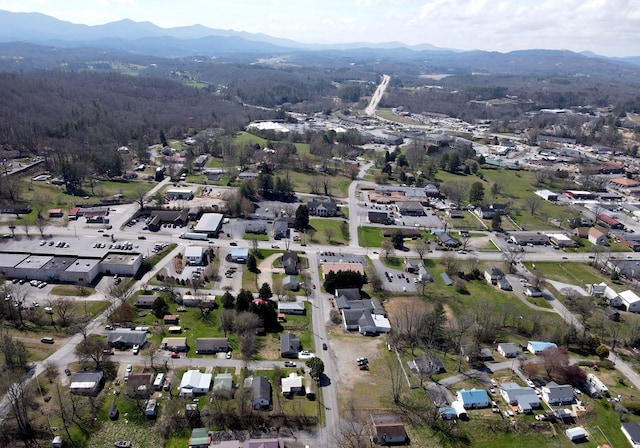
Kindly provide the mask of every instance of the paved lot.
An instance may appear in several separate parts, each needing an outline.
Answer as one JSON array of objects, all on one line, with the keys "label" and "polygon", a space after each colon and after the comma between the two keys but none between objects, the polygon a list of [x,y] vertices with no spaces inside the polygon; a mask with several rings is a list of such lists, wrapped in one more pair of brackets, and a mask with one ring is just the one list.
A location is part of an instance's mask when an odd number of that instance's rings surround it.
[{"label": "paved lot", "polygon": [[[372,263],[381,279],[385,290],[395,292],[416,292],[416,284],[413,280],[418,277],[412,274],[408,274],[401,270],[392,269],[387,267],[378,259],[372,259]],[[385,272],[388,272],[390,280],[385,276]]]}]

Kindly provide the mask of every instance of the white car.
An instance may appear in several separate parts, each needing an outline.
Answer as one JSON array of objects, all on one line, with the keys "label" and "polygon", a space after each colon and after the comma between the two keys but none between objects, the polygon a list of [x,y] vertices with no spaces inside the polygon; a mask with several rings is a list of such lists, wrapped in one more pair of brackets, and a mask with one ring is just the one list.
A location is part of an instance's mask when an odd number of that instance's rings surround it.
[{"label": "white car", "polygon": [[130,364],[129,363],[126,367],[126,372],[129,373],[132,371],[132,365]]},{"label": "white car", "polygon": [[136,345],[133,345],[133,347],[132,351],[134,355],[137,355],[139,353],[140,347],[138,344],[134,344]]}]

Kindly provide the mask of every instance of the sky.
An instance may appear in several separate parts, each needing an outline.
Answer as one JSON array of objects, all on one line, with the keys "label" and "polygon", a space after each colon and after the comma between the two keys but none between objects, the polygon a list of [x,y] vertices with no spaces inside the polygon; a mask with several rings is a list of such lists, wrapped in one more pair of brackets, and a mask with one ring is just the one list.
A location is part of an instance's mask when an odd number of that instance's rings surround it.
[{"label": "sky", "polygon": [[127,18],[138,22],[148,21],[164,28],[199,24],[212,28],[261,33],[305,43],[400,42],[411,45],[425,43],[444,48],[506,52],[525,49],[562,49],[574,51],[590,51],[607,56],[640,56],[640,0],[232,0],[0,0],[0,9],[16,12],[39,12],[62,20],[89,25],[103,24]]}]

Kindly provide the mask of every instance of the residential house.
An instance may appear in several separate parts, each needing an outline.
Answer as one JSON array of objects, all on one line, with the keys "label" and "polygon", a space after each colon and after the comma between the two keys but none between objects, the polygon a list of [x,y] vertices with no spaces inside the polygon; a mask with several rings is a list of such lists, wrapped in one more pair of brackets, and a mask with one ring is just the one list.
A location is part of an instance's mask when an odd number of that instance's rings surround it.
[{"label": "residential house", "polygon": [[136,297],[134,304],[134,306],[138,308],[151,309],[155,300],[159,298],[159,294],[155,294],[149,295],[141,294]]},{"label": "residential house", "polygon": [[622,424],[621,428],[622,432],[628,440],[633,448],[640,448],[640,424],[632,421],[627,421]]},{"label": "residential house", "polygon": [[276,239],[288,238],[289,234],[289,226],[287,218],[279,218],[274,220],[272,230],[272,236]]},{"label": "residential house", "polygon": [[556,405],[569,404],[574,402],[574,393],[572,385],[559,385],[552,381],[541,388],[542,399],[550,406]]},{"label": "residential house", "polygon": [[253,409],[257,410],[262,409],[269,409],[271,406],[271,397],[272,391],[270,382],[268,378],[263,376],[254,376],[251,385],[252,389],[251,393],[251,397]]},{"label": "residential house", "polygon": [[303,376],[298,376],[296,372],[290,372],[289,376],[281,379],[281,388],[282,392],[285,397],[290,398],[295,395],[304,393],[305,391],[303,380]]},{"label": "residential house", "polygon": [[459,246],[459,242],[454,238],[446,232],[438,231],[434,232],[440,243],[441,244],[446,247],[450,248],[454,248]]},{"label": "residential house", "polygon": [[510,405],[517,405],[520,411],[524,413],[531,413],[533,408],[539,408],[541,404],[540,398],[536,395],[535,390],[530,387],[523,387],[515,383],[504,383],[500,385],[500,393],[504,400]]},{"label": "residential house", "polygon": [[218,373],[214,378],[212,389],[212,391],[219,393],[217,395],[223,394],[223,395],[231,393],[233,390],[233,378],[232,374],[228,373]]},{"label": "residential house", "polygon": [[182,298],[182,305],[188,307],[192,307],[207,308],[212,309],[216,308],[216,297],[213,295],[194,295],[186,293]]},{"label": "residential house", "polygon": [[548,348],[557,348],[556,344],[551,342],[537,341],[528,341],[527,349],[531,354],[538,355]]},{"label": "residential house", "polygon": [[69,392],[74,395],[97,396],[104,385],[104,375],[102,370],[95,370],[93,371],[84,371],[76,373],[71,381],[69,388]]},{"label": "residential house", "polygon": [[475,389],[467,390],[463,389],[457,393],[456,400],[462,403],[463,407],[466,409],[473,409],[484,408],[488,407],[491,401],[486,391],[485,390]]},{"label": "residential house", "polygon": [[298,358],[298,355],[301,350],[301,344],[299,339],[296,335],[289,333],[285,333],[281,335],[281,357],[286,358]]},{"label": "residential house", "polygon": [[370,415],[371,423],[369,426],[370,430],[370,438],[372,442],[381,445],[405,444],[407,442],[408,438],[405,427],[401,420],[397,415],[387,414],[374,414]]},{"label": "residential house", "polygon": [[282,285],[285,290],[294,291],[298,291],[300,287],[300,283],[298,281],[295,277],[291,275],[288,275],[284,277],[282,281]]},{"label": "residential house", "polygon": [[513,343],[498,343],[497,350],[499,354],[506,358],[515,358],[521,354],[521,352],[518,345]]},{"label": "residential house", "polygon": [[202,373],[197,370],[188,370],[183,376],[179,388],[180,392],[180,396],[191,396],[197,394],[205,394],[208,392],[211,385],[212,378],[212,374],[208,373]]},{"label": "residential house", "polygon": [[336,288],[334,295],[336,299],[342,297],[346,300],[352,301],[361,299],[360,293],[360,289],[356,288]]},{"label": "residential house", "polygon": [[111,347],[121,349],[132,348],[135,344],[141,347],[146,343],[147,337],[147,332],[127,329],[115,329],[107,333],[107,344]]},{"label": "residential house", "polygon": [[608,246],[609,244],[608,237],[607,233],[596,227],[590,227],[588,231],[588,241],[594,245],[603,246]]},{"label": "residential house", "polygon": [[446,373],[446,370],[439,357],[432,355],[428,355],[426,354],[419,357],[415,358],[408,363],[411,369],[416,371],[421,374],[431,375],[434,374]]},{"label": "residential house", "polygon": [[288,302],[282,301],[278,301],[278,313],[302,315],[306,314],[305,304],[304,302],[294,301]]},{"label": "residential house", "polygon": [[229,349],[228,338],[224,337],[220,338],[197,338],[195,342],[195,354],[213,354],[221,352],[227,352]]},{"label": "residential house", "polygon": [[504,276],[504,272],[497,268],[498,267],[493,266],[485,271],[484,274],[486,281],[494,285],[498,285],[498,280],[502,279]]},{"label": "residential house", "polygon": [[336,201],[330,198],[323,201],[312,200],[308,202],[307,205],[309,211],[309,215],[313,216],[326,217],[335,217],[338,213],[338,209]]},{"label": "residential house", "polygon": [[298,275],[298,271],[299,259],[298,255],[292,251],[286,251],[282,256],[282,265],[284,269],[286,275]]},{"label": "residential house", "polygon": [[174,352],[188,352],[187,337],[167,337],[162,339],[161,343],[161,347],[166,350]]},{"label": "residential house", "polygon": [[496,213],[500,215],[506,215],[507,204],[490,204],[488,205],[479,206],[474,209],[474,213],[479,217],[483,219],[493,219]]}]

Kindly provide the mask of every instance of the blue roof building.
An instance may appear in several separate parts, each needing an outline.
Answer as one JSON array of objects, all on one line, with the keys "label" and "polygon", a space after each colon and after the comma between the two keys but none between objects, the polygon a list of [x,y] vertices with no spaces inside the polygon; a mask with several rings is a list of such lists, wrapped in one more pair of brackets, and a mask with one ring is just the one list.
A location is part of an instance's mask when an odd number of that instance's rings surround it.
[{"label": "blue roof building", "polygon": [[474,408],[485,408],[489,406],[490,400],[488,395],[485,390],[478,389],[474,389],[468,390],[463,389],[457,393],[457,401],[461,401],[465,409]]},{"label": "blue roof building", "polygon": [[531,353],[535,355],[537,355],[548,348],[557,348],[556,344],[551,342],[535,341],[529,341],[527,346],[527,350]]}]

